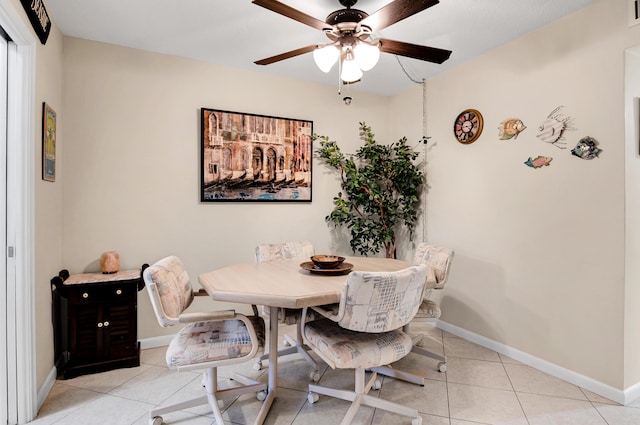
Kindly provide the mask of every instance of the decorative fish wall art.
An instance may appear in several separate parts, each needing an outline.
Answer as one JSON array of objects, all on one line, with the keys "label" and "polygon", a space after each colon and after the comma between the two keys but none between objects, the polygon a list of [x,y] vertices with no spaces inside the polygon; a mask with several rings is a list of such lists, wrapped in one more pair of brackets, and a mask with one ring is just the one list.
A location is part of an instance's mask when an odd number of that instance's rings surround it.
[{"label": "decorative fish wall art", "polygon": [[516,139],[520,133],[526,129],[526,127],[523,122],[519,119],[515,118],[508,118],[500,123],[500,126],[498,127],[499,133],[499,140],[505,140]]},{"label": "decorative fish wall art", "polygon": [[537,137],[542,141],[550,144],[561,149],[566,149],[566,142],[564,139],[564,132],[568,130],[576,130],[573,127],[573,119],[561,113],[561,109],[565,106],[559,106],[552,111],[547,117],[547,118],[539,127]]},{"label": "decorative fish wall art", "polygon": [[545,156],[538,156],[534,158],[529,157],[527,161],[524,162],[524,164],[532,168],[540,168],[544,166],[549,166],[553,158]]},{"label": "decorative fish wall art", "polygon": [[602,149],[597,147],[598,143],[594,138],[588,136],[581,139],[580,140],[575,147],[571,152],[573,155],[585,160],[590,160],[594,158],[598,157]]}]

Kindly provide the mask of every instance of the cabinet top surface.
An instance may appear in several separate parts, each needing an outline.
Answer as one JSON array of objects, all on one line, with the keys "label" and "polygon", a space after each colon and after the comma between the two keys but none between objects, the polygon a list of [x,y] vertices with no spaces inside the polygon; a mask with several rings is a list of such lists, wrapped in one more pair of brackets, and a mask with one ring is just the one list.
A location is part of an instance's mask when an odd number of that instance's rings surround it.
[{"label": "cabinet top surface", "polygon": [[95,283],[102,283],[119,281],[140,279],[140,270],[128,270],[124,271],[120,271],[111,274],[95,273],[74,274],[69,276],[63,283],[65,285],[86,284]]}]

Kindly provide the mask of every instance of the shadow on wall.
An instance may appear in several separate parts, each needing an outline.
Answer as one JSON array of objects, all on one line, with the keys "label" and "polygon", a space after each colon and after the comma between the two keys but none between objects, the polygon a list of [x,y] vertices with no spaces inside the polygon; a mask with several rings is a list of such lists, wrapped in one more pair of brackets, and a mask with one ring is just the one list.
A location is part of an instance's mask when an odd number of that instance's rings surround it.
[{"label": "shadow on wall", "polygon": [[[501,265],[465,256],[457,252],[451,267],[449,279],[442,291],[434,291],[434,299],[438,292],[442,293],[439,303],[442,311],[440,320],[498,342],[533,354],[535,344],[548,338],[551,330],[544,317],[544,303],[538,303],[542,309],[535,311],[530,309],[521,302],[527,296],[526,292],[536,293],[535,288],[523,288],[516,282],[508,279],[504,269]],[[523,335],[526,335],[526,341],[530,341],[533,346],[522,345]]]},{"label": "shadow on wall", "polygon": [[[343,227],[337,227],[332,224],[326,224],[330,233],[330,240],[329,253],[334,254],[348,256],[362,256],[362,254],[353,251],[350,245],[350,229]],[[409,233],[406,229],[399,229],[396,234],[396,258],[411,263],[416,247],[421,242],[417,230],[413,235],[413,240],[411,240]],[[383,246],[377,254],[370,253],[366,256],[373,257],[385,257],[385,250]]]}]

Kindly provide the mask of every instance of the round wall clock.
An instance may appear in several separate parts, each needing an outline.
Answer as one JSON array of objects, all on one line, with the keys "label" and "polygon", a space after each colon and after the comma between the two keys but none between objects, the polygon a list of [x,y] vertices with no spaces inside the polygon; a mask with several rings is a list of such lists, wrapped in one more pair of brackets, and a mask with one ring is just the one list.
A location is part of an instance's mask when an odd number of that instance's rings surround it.
[{"label": "round wall clock", "polygon": [[460,113],[457,117],[454,124],[454,135],[459,142],[465,144],[473,143],[480,135],[483,129],[483,118],[480,112],[474,109],[467,109]]}]

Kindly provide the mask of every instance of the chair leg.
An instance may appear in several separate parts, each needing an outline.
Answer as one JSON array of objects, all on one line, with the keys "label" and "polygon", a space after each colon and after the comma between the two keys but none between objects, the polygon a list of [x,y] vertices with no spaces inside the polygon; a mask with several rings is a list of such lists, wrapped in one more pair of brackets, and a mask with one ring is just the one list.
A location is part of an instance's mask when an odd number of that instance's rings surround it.
[{"label": "chair leg", "polygon": [[422,376],[408,372],[393,368],[390,364],[389,366],[384,366],[376,367],[369,369],[370,371],[378,373],[378,374],[401,380],[418,385],[423,386],[426,384],[426,378]]},{"label": "chair leg", "polygon": [[218,424],[224,424],[217,397],[217,368],[209,368],[205,373],[205,388],[207,395],[208,401],[213,413],[217,425]]},{"label": "chair leg", "polygon": [[165,414],[186,409],[193,407],[200,406],[208,403],[208,397],[205,395],[197,398],[177,403],[170,405],[160,407],[149,411],[149,416],[150,420],[156,417],[161,416]]},{"label": "chair leg", "polygon": [[447,368],[447,361],[446,357],[427,350],[418,344],[423,341],[427,336],[423,334],[417,334],[412,337],[413,343],[412,349],[411,351],[416,354],[428,357],[439,361],[437,368],[439,372],[446,372]]},{"label": "chair leg", "polygon": [[446,357],[432,352],[420,347],[414,345],[412,348],[411,352],[437,360],[441,361],[446,362]]},{"label": "chair leg", "polygon": [[366,395],[363,399],[363,404],[372,407],[399,414],[404,416],[408,416],[416,420],[421,421],[418,411],[415,409],[405,406],[372,396]]},{"label": "chair leg", "polygon": [[[425,385],[426,381],[425,377],[412,373],[393,368],[391,365],[369,369],[382,375],[390,377],[423,386]],[[439,360],[437,367],[438,372],[446,372],[447,368],[447,361],[446,357],[427,350],[417,345],[425,338],[425,335],[420,334],[412,335],[413,345],[411,351],[412,353]],[[408,332],[408,324],[402,329],[406,332]]]},{"label": "chair leg", "polygon": [[206,394],[197,398],[154,409],[149,412],[149,423],[154,425],[161,422],[161,418],[157,423],[155,420],[164,414],[187,409],[193,407],[209,404],[217,424],[224,424],[218,400],[236,397],[245,394],[254,392],[256,393],[263,392],[266,398],[267,384],[259,382],[241,375],[234,373],[232,379],[244,385],[237,387],[233,387],[221,390],[218,385],[217,377],[217,368],[211,368],[204,371],[202,381]]},{"label": "chair leg", "polygon": [[[377,380],[377,374],[373,373],[369,380],[365,383],[365,369],[355,369],[355,391],[348,391],[314,385],[309,385],[310,394],[316,393],[326,395],[348,401],[352,402],[340,425],[347,425],[351,424],[360,406],[364,405],[411,417],[412,419],[412,425],[417,425],[421,423],[422,419],[417,410],[409,407],[368,395],[369,391]],[[308,401],[317,400],[313,397],[310,397]]]}]

